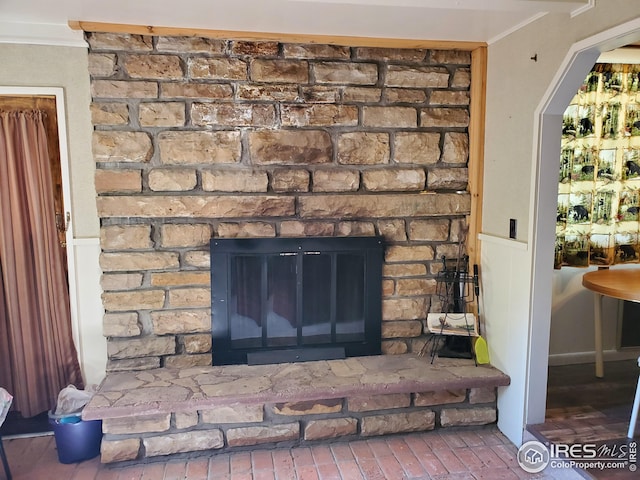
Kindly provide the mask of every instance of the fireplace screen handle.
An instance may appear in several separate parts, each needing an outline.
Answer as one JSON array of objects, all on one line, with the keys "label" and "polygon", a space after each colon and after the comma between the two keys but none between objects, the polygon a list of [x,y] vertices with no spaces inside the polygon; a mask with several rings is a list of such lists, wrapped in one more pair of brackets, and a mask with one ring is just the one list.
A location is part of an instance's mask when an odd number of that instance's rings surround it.
[{"label": "fireplace screen handle", "polygon": [[[294,256],[299,254],[296,252],[280,252],[279,255],[282,256]],[[305,255],[321,255],[321,252],[319,251],[306,251],[302,253]]]}]

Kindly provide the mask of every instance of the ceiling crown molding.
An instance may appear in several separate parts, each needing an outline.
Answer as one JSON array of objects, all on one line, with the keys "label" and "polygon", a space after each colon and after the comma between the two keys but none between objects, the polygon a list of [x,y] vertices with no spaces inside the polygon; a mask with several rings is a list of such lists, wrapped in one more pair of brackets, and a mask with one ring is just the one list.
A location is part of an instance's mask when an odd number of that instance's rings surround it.
[{"label": "ceiling crown molding", "polygon": [[58,46],[80,47],[87,48],[87,43],[86,43],[82,32],[72,30],[67,24],[52,24],[32,23],[12,22],[0,21],[0,43],[45,45]]},{"label": "ceiling crown molding", "polygon": [[407,39],[422,41],[427,38],[435,41],[489,43],[505,36],[545,15],[575,16],[593,7],[595,0],[249,0],[182,0],[178,5],[173,0],[109,0],[0,0],[0,42],[84,46],[79,33],[69,32],[67,23],[71,19],[78,18],[99,24],[152,25],[156,30],[162,26],[175,26],[196,31],[259,32],[275,32],[271,35],[313,35],[348,39],[354,38]]}]

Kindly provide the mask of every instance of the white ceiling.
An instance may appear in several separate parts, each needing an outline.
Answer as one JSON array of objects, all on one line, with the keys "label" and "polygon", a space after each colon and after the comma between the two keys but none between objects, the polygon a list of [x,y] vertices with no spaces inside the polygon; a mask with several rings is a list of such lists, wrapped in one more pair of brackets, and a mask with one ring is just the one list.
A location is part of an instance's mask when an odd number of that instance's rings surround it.
[{"label": "white ceiling", "polygon": [[367,37],[485,42],[489,44],[549,12],[559,12],[574,16],[591,7],[595,0],[232,0],[0,0],[0,42],[70,45],[83,45],[82,34],[69,28],[67,23],[73,20],[124,24],[254,32],[323,35],[341,35]]}]

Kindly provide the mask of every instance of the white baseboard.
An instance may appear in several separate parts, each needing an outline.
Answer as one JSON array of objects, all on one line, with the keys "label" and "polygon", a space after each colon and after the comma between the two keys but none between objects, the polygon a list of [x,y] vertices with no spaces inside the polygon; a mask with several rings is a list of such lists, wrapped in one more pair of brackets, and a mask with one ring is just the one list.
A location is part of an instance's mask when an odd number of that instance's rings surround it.
[{"label": "white baseboard", "polygon": [[[549,366],[556,366],[577,364],[590,363],[595,363],[595,352],[572,352],[574,353],[553,354],[549,356]],[[640,348],[629,348],[631,349],[617,350],[605,350],[603,353],[604,361],[615,361],[637,359],[640,355]]]}]

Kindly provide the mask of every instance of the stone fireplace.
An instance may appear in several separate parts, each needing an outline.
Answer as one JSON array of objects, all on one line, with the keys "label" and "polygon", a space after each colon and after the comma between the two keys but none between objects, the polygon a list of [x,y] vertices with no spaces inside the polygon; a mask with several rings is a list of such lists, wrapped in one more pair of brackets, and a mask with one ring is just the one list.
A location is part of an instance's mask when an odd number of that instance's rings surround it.
[{"label": "stone fireplace", "polygon": [[382,273],[382,354],[417,353],[424,344],[424,319],[429,308],[436,308],[435,281],[442,255],[453,256],[470,211],[467,171],[470,73],[470,52],[457,50],[393,49],[120,34],[87,32],[92,95],[93,140],[98,210],[101,221],[101,260],[105,335],[108,340],[108,372],[212,365],[210,257],[210,239],[381,236],[386,245]]},{"label": "stone fireplace", "polygon": [[[92,94],[93,144],[101,230],[104,333],[108,341],[107,377],[83,412],[84,419],[103,419],[102,462],[136,461],[158,456],[316,442],[491,423],[497,421],[496,388],[509,384],[509,378],[489,365],[474,365],[473,361],[444,359],[434,364],[418,355],[426,341],[424,322],[428,311],[440,311],[435,280],[445,258],[457,256],[472,208],[468,182],[471,58],[470,51],[363,47],[107,33],[87,33]],[[349,240],[358,238],[382,243],[372,297],[378,308],[377,317],[377,355],[270,365],[212,365],[222,349],[211,317],[225,315],[216,302],[239,294],[220,284],[216,246],[260,240],[284,241]],[[253,330],[250,342],[259,336],[273,343],[293,340],[293,321],[288,334],[269,340],[269,311],[286,318],[336,303],[338,298],[333,287],[309,301],[301,299],[296,277],[296,296],[269,297],[269,277],[299,269],[305,258],[282,251],[289,260],[271,270],[243,260],[237,265],[267,280],[244,286],[244,296],[259,300],[235,309]],[[332,317],[335,305],[306,323],[314,330],[311,341],[341,332],[347,339],[346,320]],[[309,256],[304,271],[333,278]],[[292,278],[278,282],[279,290],[293,290]],[[295,327],[297,339],[303,338],[304,320]],[[362,267],[352,259],[348,268],[356,272]],[[357,297],[360,288],[343,289]],[[344,305],[341,312],[362,308]]]}]

